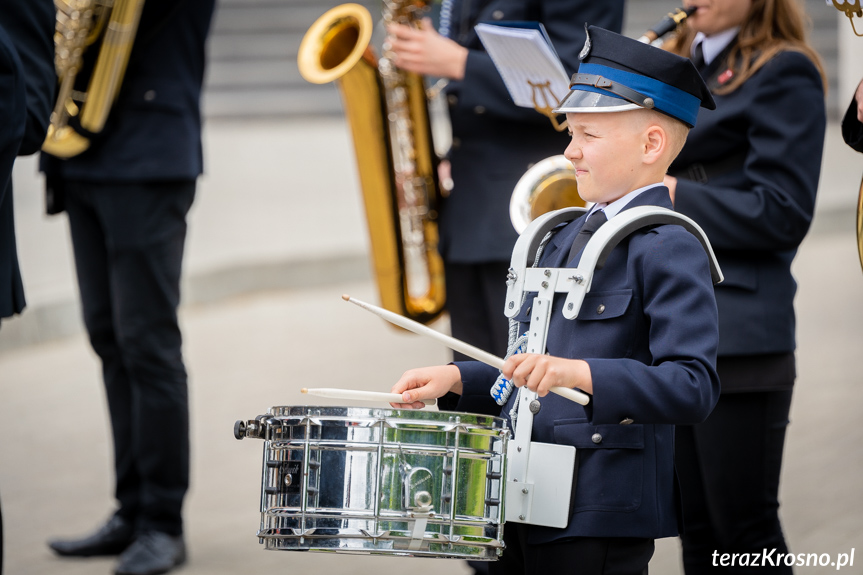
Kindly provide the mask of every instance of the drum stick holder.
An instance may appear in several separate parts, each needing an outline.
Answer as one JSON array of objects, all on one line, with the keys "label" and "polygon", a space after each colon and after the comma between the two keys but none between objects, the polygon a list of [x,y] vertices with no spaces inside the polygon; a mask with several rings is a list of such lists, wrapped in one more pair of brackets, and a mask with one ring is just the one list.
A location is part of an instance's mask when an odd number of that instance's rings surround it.
[{"label": "drum stick holder", "polygon": [[[554,268],[530,267],[547,233],[559,225],[573,220],[586,212],[586,208],[569,208],[544,214],[531,222],[519,238],[513,251],[504,313],[511,319],[519,313],[525,294],[534,293],[528,334],[527,353],[544,354],[555,294],[567,294],[561,314],[568,320],[576,319],[585,296],[590,289],[594,273],[602,268],[609,254],[620,241],[633,232],[644,227],[667,224],[681,225],[698,238],[708,255],[714,284],[723,278],[706,235],[694,221],[671,210],[655,206],[639,206],[622,211],[597,230],[585,247],[577,268]],[[576,451],[574,446],[531,441],[533,418],[539,407],[536,393],[522,386],[519,390],[514,439],[508,443],[505,491],[505,521],[561,528],[567,527],[570,516],[570,506],[576,485],[575,465]]]}]

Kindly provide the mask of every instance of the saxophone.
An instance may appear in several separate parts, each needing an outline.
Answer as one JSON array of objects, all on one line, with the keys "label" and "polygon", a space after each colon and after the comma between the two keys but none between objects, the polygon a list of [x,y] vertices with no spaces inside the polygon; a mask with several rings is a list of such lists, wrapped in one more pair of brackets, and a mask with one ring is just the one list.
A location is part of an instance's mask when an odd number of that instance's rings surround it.
[{"label": "saxophone", "polygon": [[[47,135],[42,150],[59,158],[69,158],[84,152],[90,145],[90,136],[101,131],[120,88],[139,22],[144,0],[54,0],[57,11],[55,36],[55,66],[60,86]],[[95,65],[88,79],[86,91],[76,90],[76,84],[84,81],[77,75],[81,71],[85,49],[102,39]]]},{"label": "saxophone", "polygon": [[[325,12],[307,31],[301,43],[298,55],[299,70],[307,81],[318,84],[338,82],[347,119],[351,129],[370,237],[373,265],[382,307],[419,322],[430,323],[442,313],[445,303],[443,262],[438,250],[437,203],[439,196],[437,157],[434,152],[424,80],[421,76],[396,69],[386,51],[380,59],[370,45],[373,25],[369,11],[359,4],[343,4]],[[427,0],[383,0],[383,21],[416,25],[427,9]]]}]

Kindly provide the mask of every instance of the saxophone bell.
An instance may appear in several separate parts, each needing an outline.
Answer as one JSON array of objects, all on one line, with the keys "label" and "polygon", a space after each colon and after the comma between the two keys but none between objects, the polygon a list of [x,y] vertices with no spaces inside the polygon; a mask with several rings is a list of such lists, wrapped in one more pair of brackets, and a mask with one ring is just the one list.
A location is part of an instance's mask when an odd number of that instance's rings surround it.
[{"label": "saxophone bell", "polygon": [[[437,172],[438,159],[434,152],[425,86],[422,76],[397,69],[385,54],[379,60],[369,43],[372,33],[372,19],[367,9],[359,4],[343,4],[326,12],[311,26],[302,40],[298,55],[299,70],[306,80],[315,83],[337,82],[353,140],[370,239],[373,267],[382,307],[421,323],[430,323],[442,313],[445,303],[443,261],[438,251],[437,202],[439,187]],[[419,22],[427,3],[422,0],[385,0],[383,20],[411,24]]]}]

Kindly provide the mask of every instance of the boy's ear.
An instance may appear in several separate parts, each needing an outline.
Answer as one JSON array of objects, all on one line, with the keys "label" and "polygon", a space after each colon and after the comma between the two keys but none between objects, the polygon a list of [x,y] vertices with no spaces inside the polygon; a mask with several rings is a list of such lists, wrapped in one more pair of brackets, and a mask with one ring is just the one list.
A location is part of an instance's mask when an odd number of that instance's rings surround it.
[{"label": "boy's ear", "polygon": [[665,129],[658,123],[649,123],[644,132],[643,145],[643,160],[645,164],[651,165],[657,162],[664,154],[669,146],[669,136]]}]

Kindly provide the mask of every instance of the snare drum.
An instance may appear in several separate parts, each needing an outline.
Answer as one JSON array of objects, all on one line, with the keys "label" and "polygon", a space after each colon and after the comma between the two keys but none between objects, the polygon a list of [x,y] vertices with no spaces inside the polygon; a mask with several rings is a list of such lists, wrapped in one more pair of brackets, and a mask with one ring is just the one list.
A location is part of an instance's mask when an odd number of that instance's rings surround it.
[{"label": "snare drum", "polygon": [[235,427],[236,438],[253,437],[265,439],[262,480],[260,539],[267,549],[320,551],[491,560],[496,559],[503,551],[503,528],[504,472],[509,431],[505,419],[467,413],[346,407],[285,406],[271,408],[268,414],[249,421],[238,421]]}]

